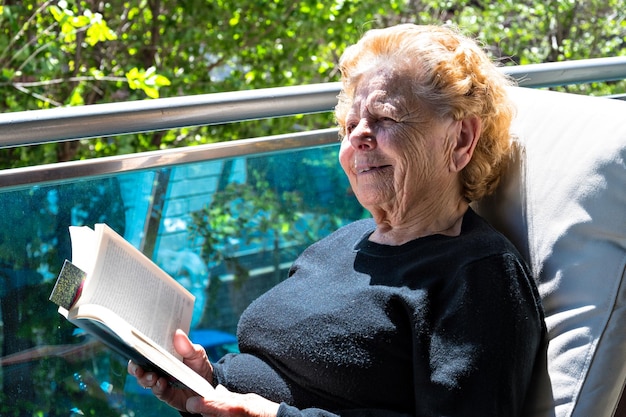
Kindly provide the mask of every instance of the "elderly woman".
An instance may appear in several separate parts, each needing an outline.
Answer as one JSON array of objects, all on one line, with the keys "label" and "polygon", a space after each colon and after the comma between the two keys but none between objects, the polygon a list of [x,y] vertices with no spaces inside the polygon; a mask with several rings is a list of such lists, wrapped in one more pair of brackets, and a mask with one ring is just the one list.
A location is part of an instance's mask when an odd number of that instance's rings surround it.
[{"label": "elderly woman", "polygon": [[241,353],[227,356],[211,365],[201,347],[191,344],[183,333],[175,336],[175,343],[186,363],[219,388],[213,398],[202,398],[168,385],[165,380],[130,363],[129,372],[158,397],[182,411],[212,416],[521,416],[536,359],[541,353],[545,332],[541,306],[532,278],[514,246],[470,209],[469,203],[493,191],[509,150],[509,126],[513,113],[505,92],[508,82],[474,41],[444,27],[402,25],[368,32],[359,43],[347,49],[340,62],[343,86],[336,112],[342,135],[340,162],[359,201],[374,217],[350,224],[305,250],[292,266],[288,279],[253,302],[241,317],[238,330]]}]

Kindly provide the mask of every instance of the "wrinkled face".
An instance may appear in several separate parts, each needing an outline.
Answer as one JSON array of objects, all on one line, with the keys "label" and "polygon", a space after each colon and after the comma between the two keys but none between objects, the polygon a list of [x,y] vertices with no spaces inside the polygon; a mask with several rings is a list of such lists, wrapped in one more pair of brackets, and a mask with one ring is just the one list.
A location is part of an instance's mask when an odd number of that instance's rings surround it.
[{"label": "wrinkled face", "polygon": [[364,74],[356,88],[354,100],[346,118],[346,134],[341,145],[340,162],[360,203],[368,210],[382,210],[391,216],[410,216],[415,210],[426,209],[436,201],[450,183],[452,174],[449,169],[451,149],[454,136],[458,131],[459,123],[450,118],[438,118],[411,94],[409,78],[390,68],[376,68]]}]

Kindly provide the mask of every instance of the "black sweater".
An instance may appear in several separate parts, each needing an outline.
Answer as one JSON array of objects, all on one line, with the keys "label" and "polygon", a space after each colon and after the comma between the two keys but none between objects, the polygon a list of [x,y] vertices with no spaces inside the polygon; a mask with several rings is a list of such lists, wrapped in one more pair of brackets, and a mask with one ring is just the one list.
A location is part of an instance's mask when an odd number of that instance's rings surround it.
[{"label": "black sweater", "polygon": [[470,209],[464,217],[460,237],[432,235],[397,246],[380,245],[366,240],[376,226],[372,220],[358,221],[343,228],[305,250],[292,266],[288,279],[254,301],[241,317],[238,332],[241,353],[226,356],[214,365],[218,383],[236,392],[254,392],[281,404],[278,416],[449,416],[512,417],[520,415],[531,377],[533,365],[541,349],[545,328],[537,290],[524,263],[513,246]]}]

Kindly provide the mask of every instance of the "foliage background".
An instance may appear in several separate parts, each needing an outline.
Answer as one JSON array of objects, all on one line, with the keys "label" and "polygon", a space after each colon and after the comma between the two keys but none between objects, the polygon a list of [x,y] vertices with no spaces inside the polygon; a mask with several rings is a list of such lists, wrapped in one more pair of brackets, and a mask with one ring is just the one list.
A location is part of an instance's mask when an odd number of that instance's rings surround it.
[{"label": "foliage background", "polygon": [[[234,0],[46,0],[4,0],[0,8],[0,112],[6,112],[210,93],[334,81],[338,79],[335,63],[346,45],[353,43],[368,29],[406,22],[425,24],[446,22],[457,25],[481,40],[494,57],[505,65],[536,63],[624,55],[626,48],[625,0],[547,0],[468,0],[446,1],[424,0],[330,0],[268,1]],[[0,168],[39,164],[222,141],[332,125],[332,114],[277,119],[219,126],[199,127],[160,132],[4,149],[0,150]],[[569,91],[589,94],[623,93],[625,89],[624,81],[603,84],[569,87]]]}]

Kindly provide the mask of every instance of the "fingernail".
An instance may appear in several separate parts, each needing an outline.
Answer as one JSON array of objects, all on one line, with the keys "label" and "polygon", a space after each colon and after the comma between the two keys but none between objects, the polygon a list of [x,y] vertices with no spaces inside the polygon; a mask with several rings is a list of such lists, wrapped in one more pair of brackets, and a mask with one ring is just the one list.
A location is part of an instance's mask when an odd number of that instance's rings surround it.
[{"label": "fingernail", "polygon": [[195,414],[198,412],[196,411],[199,407],[198,406],[198,402],[200,397],[192,397],[188,399],[186,403],[186,407],[187,411],[193,414]]},{"label": "fingernail", "polygon": [[146,379],[150,382],[152,382],[154,378],[154,375],[151,373],[150,373],[146,375]]}]

